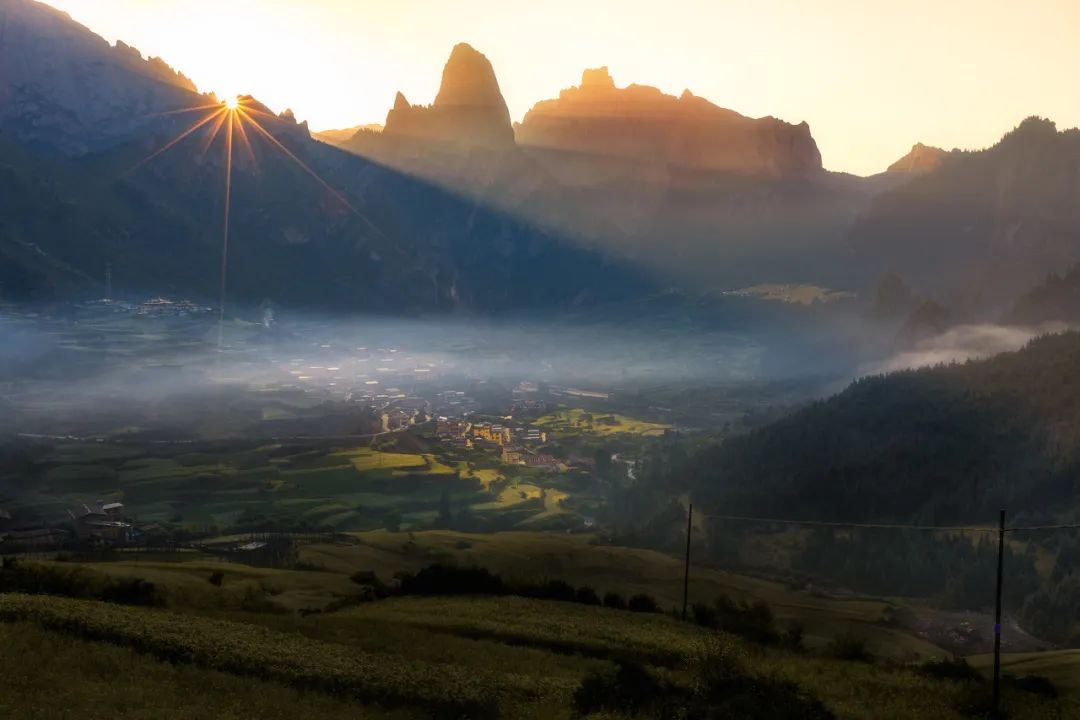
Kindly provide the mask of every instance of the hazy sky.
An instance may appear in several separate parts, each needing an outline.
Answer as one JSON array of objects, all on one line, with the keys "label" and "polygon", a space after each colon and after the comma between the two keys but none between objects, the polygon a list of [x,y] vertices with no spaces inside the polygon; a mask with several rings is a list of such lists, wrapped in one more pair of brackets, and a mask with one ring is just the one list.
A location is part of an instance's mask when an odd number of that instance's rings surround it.
[{"label": "hazy sky", "polygon": [[111,41],[121,38],[149,55],[160,55],[204,89],[224,94],[251,93],[278,111],[290,106],[316,130],[382,121],[399,88],[413,104],[432,102],[447,55],[455,42],[468,42],[491,58],[514,120],[519,120],[533,103],[578,82],[583,68],[608,64],[617,84],[644,83],[678,94],[686,87],[718,104],[752,116],[772,115],[791,122],[808,121],[828,168],[866,174],[879,171],[919,141],[944,147],[980,148],[990,144],[1028,115],[1050,116],[1060,128],[1080,125],[1080,0],[545,0],[52,0],[54,4]]}]

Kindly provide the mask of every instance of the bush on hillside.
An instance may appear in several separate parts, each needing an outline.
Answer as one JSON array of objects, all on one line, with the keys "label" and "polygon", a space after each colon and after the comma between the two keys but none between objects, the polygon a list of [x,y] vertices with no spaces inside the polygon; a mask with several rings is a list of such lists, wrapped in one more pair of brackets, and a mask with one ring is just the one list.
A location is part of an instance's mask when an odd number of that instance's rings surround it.
[{"label": "bush on hillside", "polygon": [[780,635],[780,644],[791,650],[800,651],[804,649],[803,641],[804,631],[804,625],[796,619],[788,623],[783,631]]},{"label": "bush on hillside", "polygon": [[921,674],[934,678],[954,681],[982,683],[986,679],[963,658],[955,657],[944,659],[937,659],[928,661],[919,666],[918,670]]},{"label": "bush on hillside", "polygon": [[577,589],[575,600],[578,604],[593,605],[600,605],[601,601],[595,590],[589,586],[583,586]]},{"label": "bush on hillside", "polygon": [[608,591],[603,598],[603,606],[614,609],[626,609],[626,602],[622,595]]},{"label": "bush on hillside", "polygon": [[408,595],[498,595],[505,594],[507,590],[502,579],[485,568],[475,566],[467,567],[459,567],[450,565],[434,564],[423,569],[414,574],[404,573],[399,575],[401,593]]},{"label": "bush on hillside", "polygon": [[[719,595],[712,606],[697,602],[692,606],[694,622],[699,625],[721,630],[744,637],[752,641],[769,644],[777,642],[780,638],[776,630],[773,614],[768,605],[761,601],[747,602],[735,601],[725,595]],[[801,629],[798,636],[801,644]]]},{"label": "bush on hillside", "polygon": [[855,635],[849,631],[835,637],[828,646],[828,653],[838,659],[851,661],[868,662],[872,659],[864,639]]},{"label": "bush on hillside", "polygon": [[646,612],[653,613],[661,611],[659,606],[654,598],[647,594],[641,593],[633,596],[628,600],[627,608],[634,612]]},{"label": "bush on hillside", "polygon": [[634,714],[642,712],[663,698],[666,689],[642,664],[632,661],[620,661],[614,672],[608,671],[594,671],[585,676],[573,696],[574,707],[580,714],[585,715],[600,711],[610,711]]},{"label": "bush on hillside", "polygon": [[614,671],[594,671],[584,678],[573,696],[575,709],[582,715],[601,712],[621,713],[658,720],[673,720],[687,718],[738,718],[742,720],[834,720],[832,713],[817,700],[804,695],[795,683],[770,677],[759,677],[750,673],[742,655],[736,647],[722,641],[707,641],[704,649],[690,666],[691,684],[685,685],[656,676],[649,668],[634,662],[620,662]]}]

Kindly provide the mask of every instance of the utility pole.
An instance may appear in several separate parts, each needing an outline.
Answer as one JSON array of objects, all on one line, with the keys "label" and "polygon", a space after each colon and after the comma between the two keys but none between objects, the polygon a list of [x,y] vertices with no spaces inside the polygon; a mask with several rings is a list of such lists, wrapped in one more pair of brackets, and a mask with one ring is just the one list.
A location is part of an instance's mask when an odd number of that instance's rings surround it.
[{"label": "utility pole", "polygon": [[691,544],[692,522],[693,506],[691,502],[688,509],[688,518],[686,536],[685,569],[684,567],[684,588],[682,612],[682,619],[684,622],[687,618],[688,596],[689,571],[690,567],[690,550]]},{"label": "utility pole", "polygon": [[1006,511],[1001,508],[999,519],[999,545],[998,550],[994,639],[993,690],[993,711],[995,719],[1000,717],[1000,663],[1002,608],[1003,567]]}]

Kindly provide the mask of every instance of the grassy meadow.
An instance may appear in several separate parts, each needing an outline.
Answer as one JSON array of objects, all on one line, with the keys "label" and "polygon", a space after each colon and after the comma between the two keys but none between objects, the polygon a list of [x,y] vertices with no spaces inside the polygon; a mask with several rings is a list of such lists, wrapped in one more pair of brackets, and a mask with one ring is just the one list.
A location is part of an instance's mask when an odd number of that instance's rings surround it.
[{"label": "grassy meadow", "polygon": [[[188,611],[123,606],[61,598],[10,594],[0,596],[0,638],[10,647],[34,654],[49,675],[20,667],[6,654],[0,687],[13,691],[1,693],[0,706],[15,710],[26,690],[43,687],[43,676],[62,688],[54,697],[49,692],[26,717],[105,717],[106,708],[94,709],[108,698],[109,717],[142,718],[175,706],[177,717],[272,717],[315,718],[352,715],[377,718],[574,718],[574,693],[587,675],[614,673],[617,663],[636,663],[675,687],[692,687],[703,655],[751,681],[790,683],[800,697],[816,700],[836,717],[867,719],[970,718],[965,709],[988,693],[987,685],[930,678],[900,664],[845,661],[824,654],[757,646],[739,638],[681,622],[669,616],[510,597],[400,598],[368,603],[337,612],[307,616],[247,612],[215,617]],[[1010,718],[1073,718],[1080,707],[1073,698],[1051,700],[1009,689],[1005,696]],[[115,697],[117,676],[139,677],[138,688]],[[585,717],[629,718],[647,716],[615,711]]]}]

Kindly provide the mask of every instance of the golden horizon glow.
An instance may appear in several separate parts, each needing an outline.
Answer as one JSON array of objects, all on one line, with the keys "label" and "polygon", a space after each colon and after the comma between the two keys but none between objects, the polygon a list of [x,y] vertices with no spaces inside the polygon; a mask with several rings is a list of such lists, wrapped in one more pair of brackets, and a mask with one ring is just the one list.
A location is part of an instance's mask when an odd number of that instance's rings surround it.
[{"label": "golden horizon glow", "polygon": [[[671,0],[662,4],[630,0],[556,0],[540,5],[522,0],[460,0],[454,4],[420,0],[48,0],[112,42],[123,40],[191,77],[201,90],[225,97],[250,94],[277,112],[290,108],[316,130],[384,122],[398,89],[413,103],[429,104],[436,94],[443,66],[454,43],[468,42],[491,59],[513,119],[518,121],[536,101],[556,97],[561,89],[578,83],[583,69],[607,64],[618,85],[649,84],[676,95],[686,88],[719,105],[753,117],[771,115],[793,123],[808,121],[827,168],[865,174],[881,171],[918,141],[945,148],[985,148],[1030,114],[1050,117],[1062,128],[1080,125],[1080,93],[1073,92],[1075,68],[1080,67],[1080,2],[1036,0],[1021,4],[1008,0],[906,0],[902,3],[867,3],[862,0],[712,0]],[[244,28],[207,53],[205,38],[212,27]]]}]

